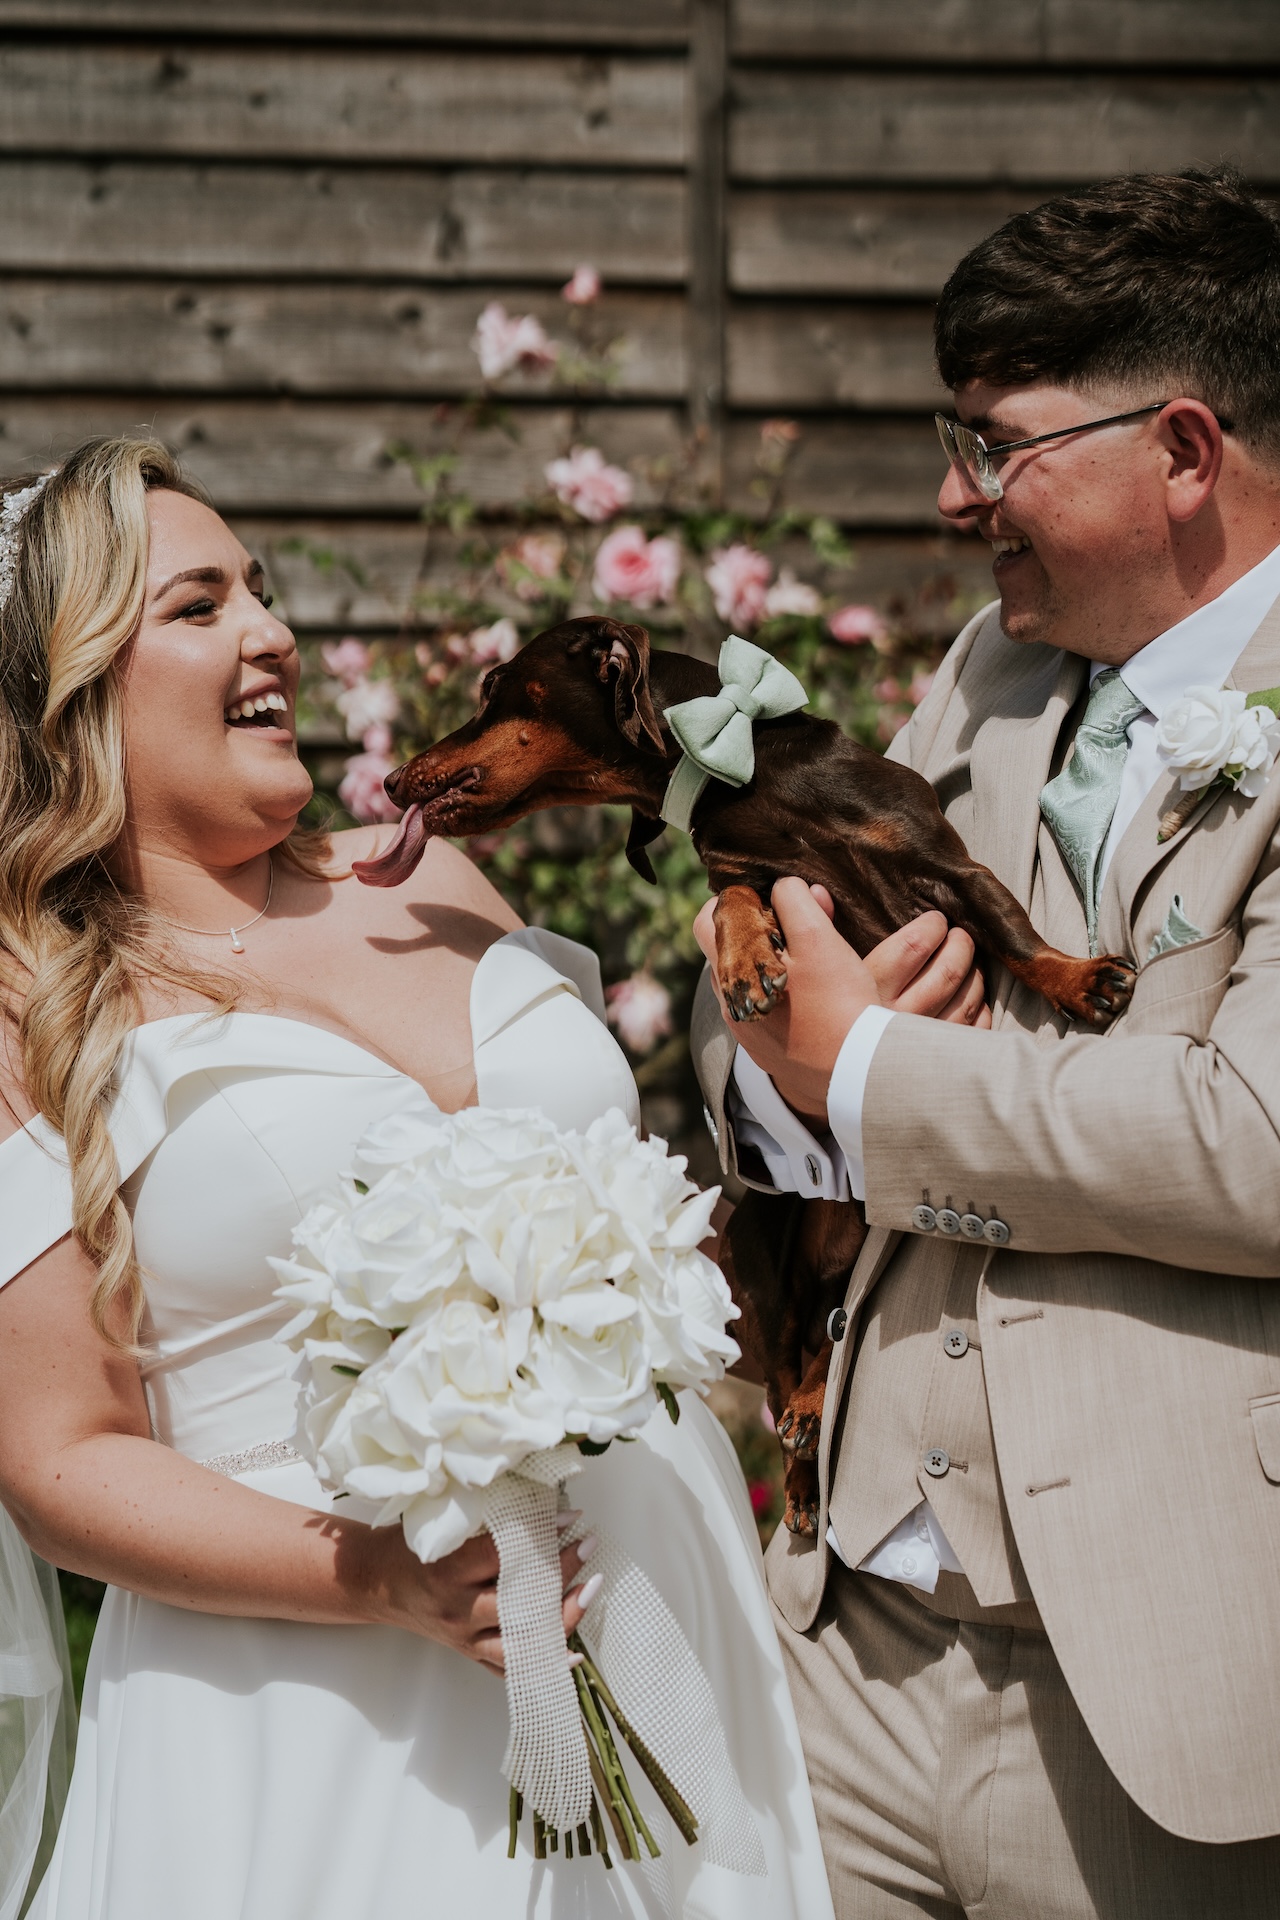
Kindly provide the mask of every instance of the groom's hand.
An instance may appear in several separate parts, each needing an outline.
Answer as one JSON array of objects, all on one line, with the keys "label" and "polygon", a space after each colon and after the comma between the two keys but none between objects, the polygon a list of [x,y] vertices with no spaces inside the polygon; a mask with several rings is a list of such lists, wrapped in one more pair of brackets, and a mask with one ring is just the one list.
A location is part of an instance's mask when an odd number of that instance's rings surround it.
[{"label": "groom's hand", "polygon": [[[919,916],[861,959],[831,924],[834,908],[828,891],[789,877],[776,883],[771,897],[786,943],[788,986],[785,999],[768,1017],[733,1024],[734,1037],[770,1077],[788,1104],[805,1118],[825,1127],[827,1093],[831,1072],[845,1038],[861,1012],[871,1004],[973,1026],[990,1026],[981,973],[974,963],[973,941],[934,910]],[[695,934],[715,973],[714,903],[708,903],[695,922]]]}]

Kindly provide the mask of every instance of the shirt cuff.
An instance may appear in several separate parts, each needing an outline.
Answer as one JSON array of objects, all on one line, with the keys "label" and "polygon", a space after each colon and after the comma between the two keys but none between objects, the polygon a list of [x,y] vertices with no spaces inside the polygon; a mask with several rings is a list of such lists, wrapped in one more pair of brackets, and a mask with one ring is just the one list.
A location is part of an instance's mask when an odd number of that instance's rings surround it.
[{"label": "shirt cuff", "polygon": [[739,1046],[726,1096],[726,1114],[739,1144],[751,1146],[759,1153],[778,1192],[795,1191],[812,1198],[847,1200],[850,1196],[844,1153],[830,1134],[821,1139],[809,1130],[780,1096],[768,1075]]},{"label": "shirt cuff", "polygon": [[893,1014],[882,1006],[869,1006],[856,1020],[845,1039],[832,1072],[828,1093],[828,1112],[833,1138],[843,1152],[850,1192],[855,1199],[866,1200],[862,1128],[863,1107],[867,1080],[875,1050]]}]

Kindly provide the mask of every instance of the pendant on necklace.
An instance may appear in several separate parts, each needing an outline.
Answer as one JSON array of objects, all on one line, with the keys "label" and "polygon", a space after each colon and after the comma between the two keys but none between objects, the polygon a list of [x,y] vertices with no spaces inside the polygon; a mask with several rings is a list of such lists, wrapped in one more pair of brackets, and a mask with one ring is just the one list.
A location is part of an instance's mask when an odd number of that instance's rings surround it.
[{"label": "pendant on necklace", "polygon": [[242,942],[236,929],[233,927],[229,930],[231,949],[234,953],[243,953],[245,950],[244,943]]}]

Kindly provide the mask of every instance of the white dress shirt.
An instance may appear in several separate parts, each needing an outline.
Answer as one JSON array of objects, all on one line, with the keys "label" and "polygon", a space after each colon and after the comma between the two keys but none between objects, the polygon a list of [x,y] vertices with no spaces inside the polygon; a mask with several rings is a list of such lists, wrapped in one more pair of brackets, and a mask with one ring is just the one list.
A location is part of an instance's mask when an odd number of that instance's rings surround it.
[{"label": "white dress shirt", "polygon": [[[1128,726],[1129,745],[1117,803],[1099,869],[1101,880],[1120,841],[1161,774],[1155,732],[1166,709],[1193,687],[1222,687],[1280,592],[1280,551],[1280,546],[1217,597],[1148,643],[1119,668],[1123,681],[1146,708]],[[824,1143],[816,1139],[779,1097],[769,1078],[738,1048],[725,1110],[738,1140],[756,1147],[779,1191],[795,1190],[818,1197],[865,1198],[862,1116],[870,1065],[880,1039],[893,1015],[883,1007],[867,1008],[849,1030],[833,1069],[828,1096],[830,1134]],[[926,1499],[887,1538],[858,1568],[934,1592],[939,1570],[963,1571]],[[780,1110],[786,1117],[785,1138],[768,1136]],[[1091,663],[1090,681],[1103,671],[1105,663]],[[811,1179],[811,1162],[821,1170],[821,1184]],[[829,1528],[828,1542],[838,1555],[839,1544]]]}]

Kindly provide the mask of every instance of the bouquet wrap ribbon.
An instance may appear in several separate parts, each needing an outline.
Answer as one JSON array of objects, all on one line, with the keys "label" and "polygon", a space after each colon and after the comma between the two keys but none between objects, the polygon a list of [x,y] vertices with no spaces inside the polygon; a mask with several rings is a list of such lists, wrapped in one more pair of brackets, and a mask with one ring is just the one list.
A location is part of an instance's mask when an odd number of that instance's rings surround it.
[{"label": "bouquet wrap ribbon", "polygon": [[[499,1552],[498,1609],[505,1655],[510,1734],[502,1774],[551,1829],[570,1832],[589,1819],[592,1784],[577,1697],[564,1643],[560,1550],[577,1532],[562,1536],[555,1531],[561,1482],[582,1470],[577,1448],[566,1445],[534,1455],[493,1483],[484,1519]],[[694,1814],[705,1860],[742,1875],[764,1875],[766,1864],[761,1836],[732,1764],[710,1682],[675,1617],[648,1577],[615,1542],[592,1526],[599,1540],[590,1569],[602,1575],[602,1586],[578,1630],[628,1720]]]}]

